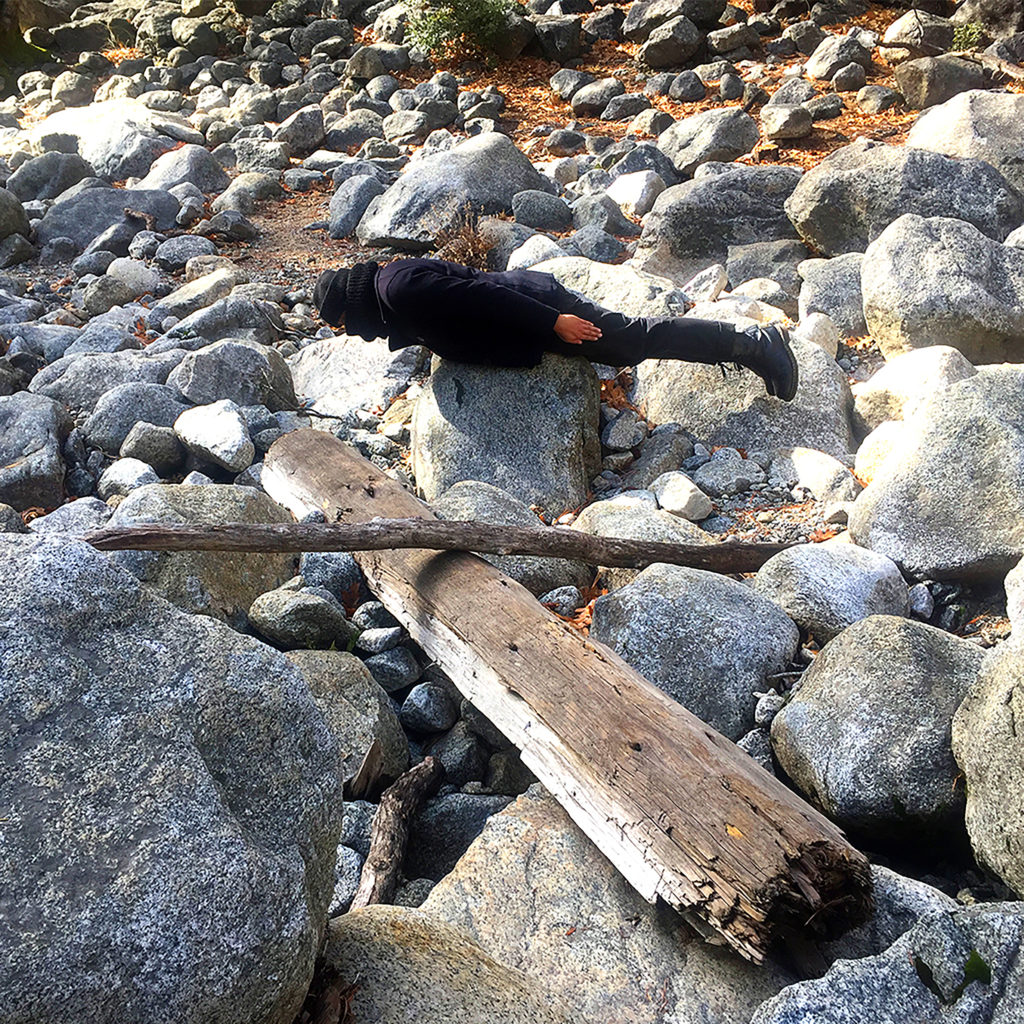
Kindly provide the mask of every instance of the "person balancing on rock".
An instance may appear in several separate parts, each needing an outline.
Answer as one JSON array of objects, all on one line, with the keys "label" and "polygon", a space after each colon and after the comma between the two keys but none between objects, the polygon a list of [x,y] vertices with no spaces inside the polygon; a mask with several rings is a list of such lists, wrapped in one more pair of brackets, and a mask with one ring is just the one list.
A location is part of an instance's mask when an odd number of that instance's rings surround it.
[{"label": "person balancing on rock", "polygon": [[779,326],[736,328],[726,323],[692,318],[633,318],[601,307],[563,287],[549,274],[528,270],[485,272],[441,259],[417,258],[398,260],[382,266],[370,261],[349,268],[322,272],[314,289],[314,303],[325,322],[368,340],[387,337],[390,350],[421,344],[446,360],[495,366],[528,367],[537,365],[545,351],[567,356],[585,355],[590,361],[615,366],[631,366],[648,359],[673,359],[710,364],[737,363],[762,377],[769,395],[792,401],[798,385],[798,369],[786,330]]}]

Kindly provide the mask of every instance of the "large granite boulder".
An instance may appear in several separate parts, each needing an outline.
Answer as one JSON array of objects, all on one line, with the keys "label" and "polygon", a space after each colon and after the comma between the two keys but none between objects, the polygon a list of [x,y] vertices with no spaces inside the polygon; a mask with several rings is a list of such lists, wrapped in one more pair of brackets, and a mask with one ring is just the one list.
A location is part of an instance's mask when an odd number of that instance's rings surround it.
[{"label": "large granite boulder", "polygon": [[1019,952],[1024,939],[1024,905],[1017,903],[982,904],[929,914],[883,953],[861,959],[839,959],[823,977],[794,984],[764,1004],[752,1017],[750,1024],[855,1024],[862,1021],[885,1024],[949,1024],[971,1021],[980,1024],[1012,1024],[1024,1016],[1024,963]]},{"label": "large granite boulder", "polygon": [[296,394],[311,404],[311,409],[320,414],[344,419],[356,410],[379,405],[385,407],[408,388],[413,374],[430,356],[425,349],[415,347],[392,352],[385,341],[366,342],[362,338],[342,334],[312,342],[287,360]]},{"label": "large granite boulder", "polygon": [[152,110],[139,99],[110,100],[53,113],[29,129],[28,144],[38,151],[57,150],[79,154],[91,165],[97,175],[109,181],[118,181],[147,174],[156,158],[183,142],[203,146],[206,139],[182,115]]},{"label": "large granite boulder", "polygon": [[634,890],[539,784],[491,820],[451,872],[432,891],[422,910],[467,932],[488,954],[529,976],[535,983],[567,1000],[577,1021],[624,1021],[630,1024],[738,1024],[792,979],[776,965],[755,967],[723,949],[703,942],[673,911],[650,905]]},{"label": "large granite boulder", "polygon": [[207,617],[184,614],[88,545],[62,537],[5,537],[0,545],[0,588],[16,613],[0,620],[0,704],[4,721],[0,794],[7,818],[0,841],[0,945],[4,950],[4,1000],[7,1020],[110,1023],[167,1021],[290,1024],[310,983],[331,890],[342,807],[337,747],[303,677],[283,656]]},{"label": "large granite boulder", "polygon": [[513,196],[524,190],[545,188],[544,179],[508,137],[497,132],[490,132],[467,140],[449,150],[427,156],[413,164],[392,187],[371,205],[357,227],[357,236],[363,244],[393,246],[418,252],[430,248],[442,232],[453,227],[466,212],[493,214],[511,212]]},{"label": "large granite boulder", "polygon": [[[478,481],[463,480],[444,491],[431,504],[432,511],[441,519],[535,528],[541,524],[527,504],[498,487]],[[529,555],[481,555],[485,560],[538,596],[563,586],[574,586],[583,590],[594,577],[590,567],[578,561]]]},{"label": "large granite boulder", "polygon": [[32,507],[48,508],[61,504],[64,499],[64,480],[65,468],[61,446],[72,425],[65,409],[57,402],[42,395],[23,392],[0,398],[0,501],[20,511]]},{"label": "large granite boulder", "polygon": [[849,252],[863,252],[887,227],[905,213],[925,217],[955,217],[968,222],[993,239],[1001,241],[1024,220],[1024,199],[993,166],[977,159],[953,159],[942,154],[903,146],[888,146],[864,140],[839,149],[802,177],[786,204],[786,210],[803,241],[827,257]]},{"label": "large granite boulder", "polygon": [[637,269],[630,265],[611,265],[597,262],[581,257],[560,257],[543,261],[531,267],[534,271],[551,274],[566,288],[583,294],[590,300],[608,309],[636,317],[665,317],[682,315],[688,306],[687,297],[671,280]]},{"label": "large granite boulder", "polygon": [[[248,610],[257,596],[278,586],[293,575],[295,556],[287,553],[254,553],[125,551],[112,554],[111,559],[186,611],[212,616],[241,629],[248,624]],[[284,523],[293,521],[291,515],[259,490],[225,485],[177,485],[153,484],[135,490],[122,501],[111,520],[111,527],[153,523],[208,523],[227,522]]]},{"label": "large granite boulder", "polygon": [[754,590],[775,603],[801,627],[811,633],[819,643],[827,642],[854,623],[873,615],[906,616],[908,608],[908,588],[897,566],[885,556],[846,543],[801,545],[784,550],[770,558],[758,571],[754,581]]},{"label": "large granite boulder", "polygon": [[728,261],[730,247],[797,238],[784,207],[800,179],[800,170],[788,167],[751,167],[727,164],[704,164],[698,170],[693,180],[668,188],[659,195],[645,222],[637,250],[629,263],[650,273],[667,277],[681,285],[710,265]]},{"label": "large granite boulder", "polygon": [[344,914],[329,923],[323,961],[353,988],[349,1005],[352,1018],[366,1024],[407,1024],[412,1021],[443,1021],[462,1024],[579,1024],[577,1019],[538,982],[492,958],[464,932],[418,910],[399,906],[374,905]]},{"label": "large granite boulder", "polygon": [[860,494],[850,514],[849,529],[854,542],[892,558],[908,575],[920,579],[1000,580],[1024,553],[1024,411],[1020,401],[1024,380],[1024,368],[1008,365],[982,368],[976,375],[950,385],[920,404],[905,424],[892,453],[880,466],[870,486]]},{"label": "large granite boulder", "polygon": [[836,822],[862,836],[881,841],[930,834],[953,839],[962,835],[964,798],[952,752],[950,735],[953,714],[977,676],[983,653],[977,646],[928,625],[899,617],[878,614],[850,626],[824,647],[804,676],[797,690],[771,723],[773,752],[792,781]]},{"label": "large granite boulder", "polygon": [[1017,721],[1024,721],[1024,650],[1018,636],[987,653],[978,678],[957,710],[953,725],[953,751],[965,777],[967,797],[966,822],[973,849],[978,860],[1024,897],[1024,737]]},{"label": "large granite boulder", "polygon": [[[795,400],[787,404],[767,395],[762,379],[747,370],[730,373],[724,378],[718,367],[673,360],[649,360],[636,367],[633,400],[645,410],[651,422],[679,422],[694,436],[712,444],[760,450],[795,447],[816,448],[844,461],[855,448],[851,423],[852,397],[845,374],[830,355],[812,341],[794,334],[791,344],[801,372]],[[745,325],[752,321],[739,319],[738,324]]]},{"label": "large granite boulder", "polygon": [[596,600],[590,636],[609,645],[639,672],[698,717],[731,739],[737,739],[752,727],[756,692],[770,688],[769,676],[786,670],[800,643],[797,627],[777,606],[742,584],[716,573],[656,563],[643,571],[634,581]]},{"label": "large granite boulder", "polygon": [[969,26],[980,25],[986,34],[997,39],[1007,39],[1024,31],[1024,11],[1016,0],[962,0],[952,18],[955,25],[964,25]]},{"label": "large granite boulder", "polygon": [[995,167],[1019,192],[1024,193],[1024,95],[976,89],[964,92],[924,112],[916,121],[907,137],[907,145],[940,153],[953,157],[981,159]]},{"label": "large granite boulder", "polygon": [[554,516],[583,505],[592,479],[600,469],[598,378],[589,363],[582,358],[570,359],[548,354],[536,368],[494,368],[440,361],[417,400],[412,425],[412,467],[421,493],[429,502],[459,480],[478,480],[498,486],[524,502],[539,505]]},{"label": "large granite boulder", "polygon": [[857,428],[866,434],[886,421],[901,420],[912,414],[917,404],[949,385],[975,375],[977,369],[956,349],[942,344],[915,349],[893,357],[866,381],[853,385],[854,403],[854,417]]},{"label": "large granite boulder", "polygon": [[1024,360],[1024,249],[992,240],[968,222],[945,217],[926,218],[907,213],[894,222],[867,248],[862,275],[864,311],[869,331],[887,358],[917,348],[943,344],[957,349],[971,361],[987,363]]}]

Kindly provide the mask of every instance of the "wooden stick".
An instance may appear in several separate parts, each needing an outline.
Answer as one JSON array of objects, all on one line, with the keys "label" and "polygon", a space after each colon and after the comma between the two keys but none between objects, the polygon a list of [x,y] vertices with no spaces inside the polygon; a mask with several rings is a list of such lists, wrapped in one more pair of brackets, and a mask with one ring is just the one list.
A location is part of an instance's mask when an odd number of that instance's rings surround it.
[{"label": "wooden stick", "polygon": [[[421,550],[380,550],[355,555],[372,590],[461,691],[522,753],[522,759],[592,841],[645,899],[666,901],[704,934],[724,941],[756,963],[795,932],[812,938],[838,933],[863,921],[871,906],[869,864],[834,825],[739,749],[637,673],[610,649],[585,637],[542,607],[526,590],[478,557],[462,552],[433,553]],[[428,508],[345,444],[325,432],[302,429],[279,438],[266,457],[262,481],[270,495],[300,519],[314,509],[339,509],[345,522],[365,522],[377,516],[430,516]]]},{"label": "wooden stick", "polygon": [[535,555],[578,560],[595,566],[641,568],[657,562],[688,566],[723,573],[755,572],[769,557],[792,545],[773,543],[714,543],[690,545],[599,537],[566,528],[509,526],[466,521],[446,521],[417,517],[375,518],[365,523],[301,524],[297,523],[146,524],[94,530],[82,538],[100,550],[185,550],[287,552],[308,551],[371,551],[415,548],[503,555]]},{"label": "wooden stick", "polygon": [[362,869],[359,885],[350,907],[355,909],[375,904],[390,903],[394,896],[407,845],[409,825],[424,801],[439,787],[443,773],[442,764],[434,758],[429,756],[404,774],[384,792],[372,823],[369,853]]}]

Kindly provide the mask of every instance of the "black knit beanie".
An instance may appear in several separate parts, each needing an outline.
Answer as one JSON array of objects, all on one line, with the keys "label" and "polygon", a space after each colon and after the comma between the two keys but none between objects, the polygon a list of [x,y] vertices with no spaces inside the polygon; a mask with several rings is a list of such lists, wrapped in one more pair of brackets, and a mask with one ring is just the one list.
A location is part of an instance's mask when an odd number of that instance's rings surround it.
[{"label": "black knit beanie", "polygon": [[347,301],[347,288],[349,272],[346,268],[337,270],[326,270],[320,275],[314,288],[313,299],[321,317],[325,322],[336,327],[344,317]]}]

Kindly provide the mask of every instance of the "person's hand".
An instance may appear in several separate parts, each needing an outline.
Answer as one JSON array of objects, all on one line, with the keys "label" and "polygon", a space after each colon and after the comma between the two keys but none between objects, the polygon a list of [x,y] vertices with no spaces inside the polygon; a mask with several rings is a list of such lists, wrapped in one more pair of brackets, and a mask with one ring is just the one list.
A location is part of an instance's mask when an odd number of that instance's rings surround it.
[{"label": "person's hand", "polygon": [[557,319],[554,326],[555,332],[562,341],[571,344],[581,344],[586,341],[596,341],[602,337],[602,332],[596,325],[582,318],[569,314],[560,314]]}]

